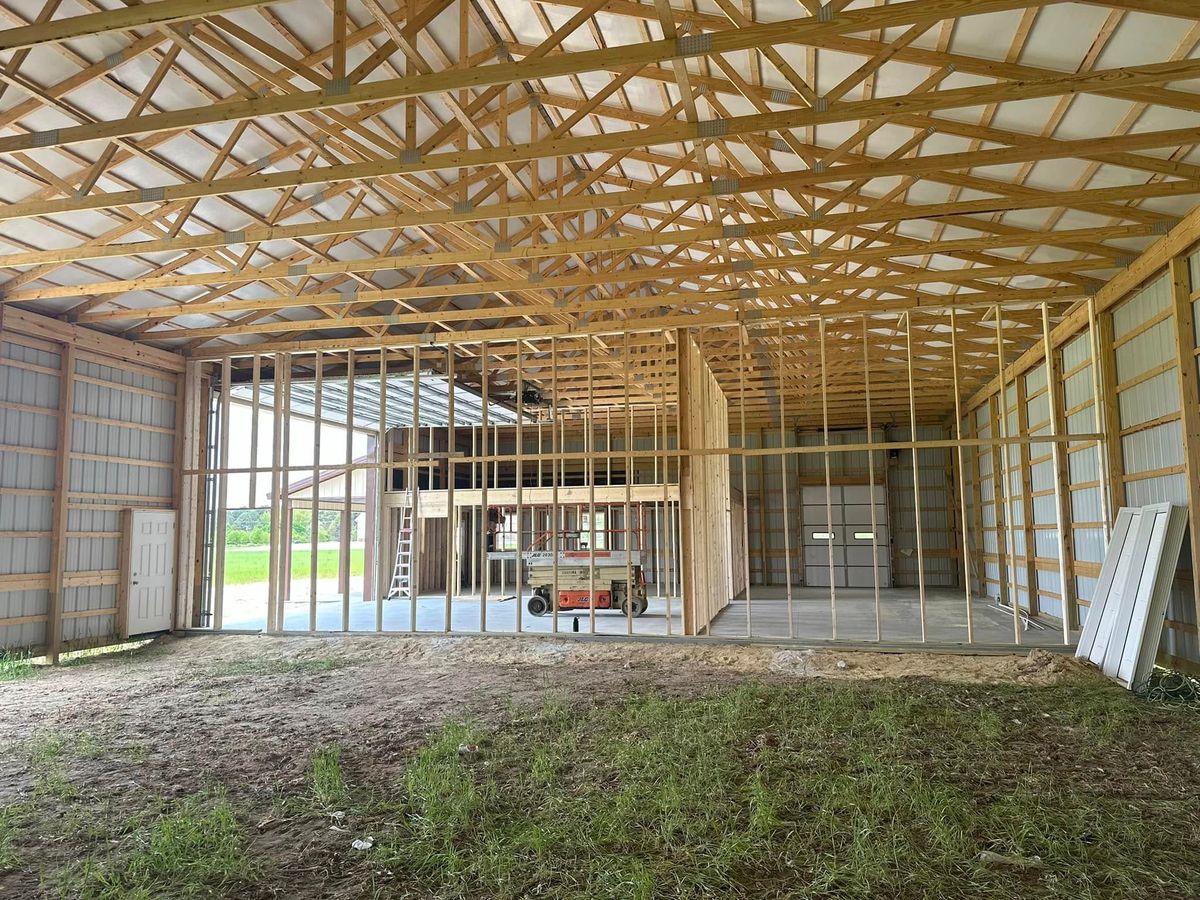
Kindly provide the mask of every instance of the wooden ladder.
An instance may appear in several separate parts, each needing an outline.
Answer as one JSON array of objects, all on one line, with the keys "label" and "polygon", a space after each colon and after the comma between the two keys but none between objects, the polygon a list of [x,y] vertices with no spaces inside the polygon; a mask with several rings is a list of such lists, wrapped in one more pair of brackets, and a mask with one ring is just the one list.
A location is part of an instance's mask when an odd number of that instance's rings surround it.
[{"label": "wooden ladder", "polygon": [[399,597],[411,597],[411,573],[413,541],[412,512],[411,507],[400,507],[400,518],[395,563],[391,582],[387,595],[387,599]]}]

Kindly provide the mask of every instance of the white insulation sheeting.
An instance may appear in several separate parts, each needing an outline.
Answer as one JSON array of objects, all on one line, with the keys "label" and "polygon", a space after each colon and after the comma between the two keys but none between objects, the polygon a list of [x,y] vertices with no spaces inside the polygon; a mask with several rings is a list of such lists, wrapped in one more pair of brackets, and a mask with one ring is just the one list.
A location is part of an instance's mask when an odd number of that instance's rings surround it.
[{"label": "white insulation sheeting", "polygon": [[1092,606],[1079,641],[1076,655],[1094,662],[1110,677],[1129,689],[1144,681],[1153,665],[1161,635],[1174,574],[1177,565],[1187,521],[1186,508],[1165,503],[1120,510],[1092,600]]}]

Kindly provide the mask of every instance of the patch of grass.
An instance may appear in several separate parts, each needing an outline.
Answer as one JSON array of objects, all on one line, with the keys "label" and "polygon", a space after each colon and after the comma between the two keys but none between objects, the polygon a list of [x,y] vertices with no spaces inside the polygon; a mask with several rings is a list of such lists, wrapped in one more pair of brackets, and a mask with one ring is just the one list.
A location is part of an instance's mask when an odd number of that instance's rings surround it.
[{"label": "patch of grass", "polygon": [[61,734],[50,732],[37,734],[29,743],[29,760],[34,773],[34,795],[36,799],[55,798],[62,800],[71,800],[76,796],[77,792],[66,771],[67,740]]},{"label": "patch of grass", "polygon": [[22,863],[22,858],[16,849],[17,827],[17,820],[23,812],[23,807],[14,804],[0,807],[0,874],[18,869]]},{"label": "patch of grass", "polygon": [[0,682],[7,682],[21,680],[32,677],[38,672],[38,668],[33,662],[32,656],[22,651],[0,650]]},{"label": "patch of grass", "polygon": [[[1074,682],[1048,689],[963,687],[900,681],[850,684],[746,685],[691,698],[645,695],[600,705],[561,701],[519,716],[497,731],[470,724],[447,725],[414,760],[377,812],[375,868],[391,874],[374,885],[380,895],[590,898],[831,897],[1051,897],[1132,898],[1200,895],[1200,871],[1195,864],[1200,828],[1175,789],[1145,796],[1144,776],[1118,777],[1123,765],[1135,764],[1152,709],[1099,682]],[[1199,723],[1162,721],[1154,723],[1158,738],[1179,738],[1179,752],[1200,738]],[[1029,868],[982,863],[983,850],[1030,862]],[[1098,735],[1128,761],[1102,756]],[[477,760],[459,754],[463,742],[482,746]]]},{"label": "patch of grass", "polygon": [[28,747],[30,764],[37,770],[49,768],[59,763],[65,755],[67,744],[66,738],[62,734],[55,732],[42,732],[30,740]]},{"label": "patch of grass", "polygon": [[71,735],[55,732],[40,732],[29,741],[27,748],[30,765],[33,770],[35,796],[39,798],[53,797],[63,800],[70,800],[76,797],[78,792],[67,773],[67,765],[73,759],[98,759],[108,751],[105,741],[94,732],[86,731]]},{"label": "patch of grass", "polygon": [[229,802],[223,797],[200,796],[186,799],[149,823],[132,828],[111,855],[89,859],[57,874],[61,896],[85,900],[138,900],[162,897],[237,896],[258,878],[258,869],[248,852],[246,834]]},{"label": "patch of grass", "polygon": [[348,790],[341,766],[341,750],[336,746],[327,746],[318,749],[311,758],[308,773],[313,799],[317,806],[327,811],[333,811],[344,805],[348,797]]},{"label": "patch of grass", "polygon": [[[265,548],[242,549],[231,547],[226,550],[224,582],[227,586],[268,582],[269,550]],[[340,548],[317,548],[317,578],[322,579],[337,578],[340,558]],[[309,577],[310,569],[310,546],[306,544],[296,545],[292,558],[291,573],[293,579]],[[364,571],[364,548],[352,546],[350,554],[351,576],[362,576]]]}]

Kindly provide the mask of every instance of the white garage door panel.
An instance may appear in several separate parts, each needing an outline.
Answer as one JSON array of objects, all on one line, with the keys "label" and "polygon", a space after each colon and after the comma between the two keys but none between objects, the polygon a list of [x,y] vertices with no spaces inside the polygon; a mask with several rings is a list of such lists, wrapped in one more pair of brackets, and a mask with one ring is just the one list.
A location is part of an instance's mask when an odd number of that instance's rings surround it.
[{"label": "white garage door panel", "polygon": [[[829,548],[823,543],[818,546],[807,546],[804,551],[806,567],[827,567],[829,563]],[[846,548],[834,544],[833,549],[833,558],[835,566],[844,566],[846,562]]]},{"label": "white garage door panel", "polygon": [[[868,542],[862,545],[853,545],[845,548],[845,558],[848,565],[870,567],[873,563],[872,548]],[[879,563],[882,567],[887,565],[887,550],[881,546],[878,551]]]},{"label": "white garage door panel", "polygon": [[[869,506],[872,493],[871,485],[845,485],[841,487],[844,502],[848,504],[861,504]],[[886,489],[881,485],[875,485],[874,490],[875,501],[876,505],[886,504]]]},{"label": "white garage door panel", "polygon": [[[844,506],[843,520],[845,524],[859,526],[865,526],[866,530],[869,530],[872,522],[871,506],[869,504],[863,505],[854,504]],[[876,509],[875,517],[877,523],[879,518],[879,511]]]},{"label": "white garage door panel", "polygon": [[[876,546],[880,586],[890,586],[890,535],[887,523],[886,491],[882,486],[858,485],[831,486],[827,508],[824,486],[805,486],[801,488],[802,511],[804,526],[801,539],[804,551],[806,582],[814,586],[829,586],[830,545],[832,545],[835,586],[874,587],[875,578],[871,563],[876,558],[871,544]],[[872,495],[876,500],[874,511],[875,526],[872,530]]]}]

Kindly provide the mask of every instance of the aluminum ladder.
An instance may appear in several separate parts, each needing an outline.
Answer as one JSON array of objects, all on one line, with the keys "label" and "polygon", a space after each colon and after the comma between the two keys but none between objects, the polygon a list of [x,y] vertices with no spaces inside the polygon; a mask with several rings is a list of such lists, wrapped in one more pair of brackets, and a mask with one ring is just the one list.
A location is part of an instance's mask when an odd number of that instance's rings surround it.
[{"label": "aluminum ladder", "polygon": [[398,536],[394,570],[386,599],[412,596],[411,587],[413,536],[412,507],[401,507],[399,511],[400,524]]}]

